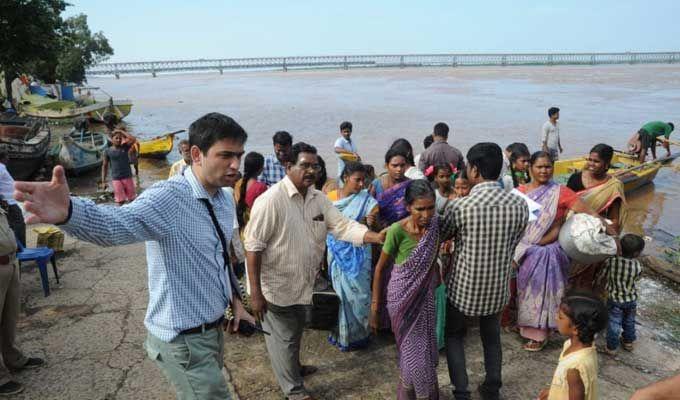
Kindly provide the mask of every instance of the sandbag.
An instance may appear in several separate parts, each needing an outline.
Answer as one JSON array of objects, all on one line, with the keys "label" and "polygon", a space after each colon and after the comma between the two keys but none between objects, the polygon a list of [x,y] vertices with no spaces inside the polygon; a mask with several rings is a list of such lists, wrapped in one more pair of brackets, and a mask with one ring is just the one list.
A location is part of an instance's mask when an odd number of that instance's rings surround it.
[{"label": "sandbag", "polygon": [[616,255],[617,249],[616,243],[614,238],[606,234],[605,227],[600,219],[586,214],[581,213],[575,214],[568,218],[561,228],[559,235],[559,241],[560,245],[565,252],[571,259],[584,264],[591,264],[599,262],[611,256]]}]

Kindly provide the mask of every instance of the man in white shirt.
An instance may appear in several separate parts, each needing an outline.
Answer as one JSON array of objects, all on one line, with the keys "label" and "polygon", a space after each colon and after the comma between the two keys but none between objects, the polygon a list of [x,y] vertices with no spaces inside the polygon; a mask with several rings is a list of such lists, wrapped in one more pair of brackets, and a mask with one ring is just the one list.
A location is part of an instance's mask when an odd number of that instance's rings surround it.
[{"label": "man in white shirt", "polygon": [[367,243],[382,244],[386,233],[370,232],[366,226],[343,216],[321,191],[313,188],[320,170],[316,148],[304,143],[297,143],[292,147],[290,159],[286,167],[287,176],[271,187],[256,200],[251,210],[250,219],[245,229],[245,244],[252,310],[270,335],[265,335],[265,342],[275,376],[286,398],[290,400],[314,400],[304,386],[303,377],[317,371],[315,367],[302,365],[300,361],[301,342],[306,316],[311,307],[314,282],[324,255],[326,237],[329,233],[338,239],[350,242],[357,246]]},{"label": "man in white shirt", "polygon": [[340,132],[341,136],[337,138],[334,144],[334,150],[338,159],[337,181],[338,187],[342,188],[342,178],[341,178],[345,163],[344,162],[343,157],[356,157],[357,161],[359,160],[356,144],[351,138],[353,128],[352,123],[348,121],[343,121],[340,126]]},{"label": "man in white shirt", "polygon": [[0,194],[5,201],[9,204],[8,221],[11,228],[24,247],[26,244],[26,228],[22,211],[13,196],[14,188],[14,180],[13,178],[7,169],[6,165],[9,161],[9,157],[7,151],[3,149],[0,152]]},{"label": "man in white shirt", "polygon": [[560,140],[558,118],[559,120],[559,108],[555,107],[551,107],[548,111],[549,120],[545,122],[542,128],[541,141],[541,146],[542,150],[550,154],[553,160],[557,160],[559,158],[559,154],[563,152]]}]

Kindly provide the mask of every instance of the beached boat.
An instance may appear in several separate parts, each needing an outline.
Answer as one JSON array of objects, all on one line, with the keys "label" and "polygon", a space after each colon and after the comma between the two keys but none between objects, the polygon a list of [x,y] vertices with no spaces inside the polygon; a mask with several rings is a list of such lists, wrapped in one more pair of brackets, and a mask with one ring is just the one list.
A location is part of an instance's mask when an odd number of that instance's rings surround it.
[{"label": "beached boat", "polygon": [[[615,152],[609,172],[611,175],[615,176],[623,182],[625,192],[627,193],[653,181],[661,167],[679,156],[679,153],[653,161],[642,163],[637,159],[637,156],[621,152]],[[565,183],[570,175],[585,168],[587,162],[585,157],[558,160],[555,164],[555,168],[554,173],[558,182]]]},{"label": "beached boat", "polygon": [[79,117],[86,117],[98,122],[103,122],[103,116],[107,113],[111,113],[116,114],[120,120],[129,114],[133,104],[128,100],[120,100],[81,102],[54,99],[34,94],[22,96],[22,100],[20,106],[20,112],[24,115],[32,117],[46,118],[53,122],[62,123],[69,123]]},{"label": "beached boat", "polygon": [[105,134],[86,131],[74,131],[61,137],[57,154],[59,164],[63,166],[69,175],[80,175],[100,168],[103,160],[103,153],[109,145],[108,139]]},{"label": "beached boat", "polygon": [[174,136],[179,133],[184,131],[176,131],[153,138],[149,140],[139,142],[140,147],[139,152],[139,156],[145,158],[164,158],[172,151],[174,144]]},{"label": "beached boat", "polygon": [[50,130],[44,120],[13,117],[11,118],[0,118],[0,147],[8,152],[9,160],[7,167],[9,172],[15,180],[27,180],[32,177],[39,168],[43,166],[49,147],[51,137]]},{"label": "beached boat", "polygon": [[[22,115],[42,118],[46,118],[52,123],[69,123],[80,117],[85,117],[102,123],[105,114],[112,113],[122,119],[130,113],[133,104],[128,100],[115,100],[109,95],[96,87],[85,87],[72,84],[40,84],[36,82],[30,82],[25,76],[21,81],[21,100],[19,104],[19,110]],[[105,96],[95,96],[101,91]]]}]

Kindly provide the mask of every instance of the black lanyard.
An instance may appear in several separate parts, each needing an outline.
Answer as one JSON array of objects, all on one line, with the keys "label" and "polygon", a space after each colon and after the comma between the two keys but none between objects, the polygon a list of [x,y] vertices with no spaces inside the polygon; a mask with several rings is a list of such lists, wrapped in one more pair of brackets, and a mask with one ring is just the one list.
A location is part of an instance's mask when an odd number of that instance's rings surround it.
[{"label": "black lanyard", "polygon": [[214,210],[212,205],[208,199],[202,198],[198,200],[200,200],[205,205],[208,210],[210,216],[217,233],[223,250],[224,264],[224,270],[229,272],[229,276],[230,284],[232,289],[232,293],[239,298],[242,298],[241,294],[240,289],[237,284],[238,280],[233,271],[232,268],[228,267],[230,264],[229,259],[229,255],[227,243],[225,236],[221,228]]}]

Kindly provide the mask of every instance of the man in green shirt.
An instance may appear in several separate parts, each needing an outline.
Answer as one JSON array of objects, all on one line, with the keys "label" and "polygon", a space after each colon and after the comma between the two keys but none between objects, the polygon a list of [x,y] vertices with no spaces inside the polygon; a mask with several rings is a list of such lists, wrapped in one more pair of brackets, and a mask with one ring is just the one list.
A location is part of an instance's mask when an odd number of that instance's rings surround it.
[{"label": "man in green shirt", "polygon": [[[674,129],[674,124],[670,122],[653,121],[645,124],[641,127],[637,134],[637,141],[634,135],[631,145],[632,150],[639,153],[639,161],[644,162],[648,149],[651,149],[653,159],[656,159],[656,146],[660,136],[662,136],[666,139],[669,139],[670,134]],[[664,140],[661,143],[666,150],[669,157],[671,155],[668,141]]]}]

